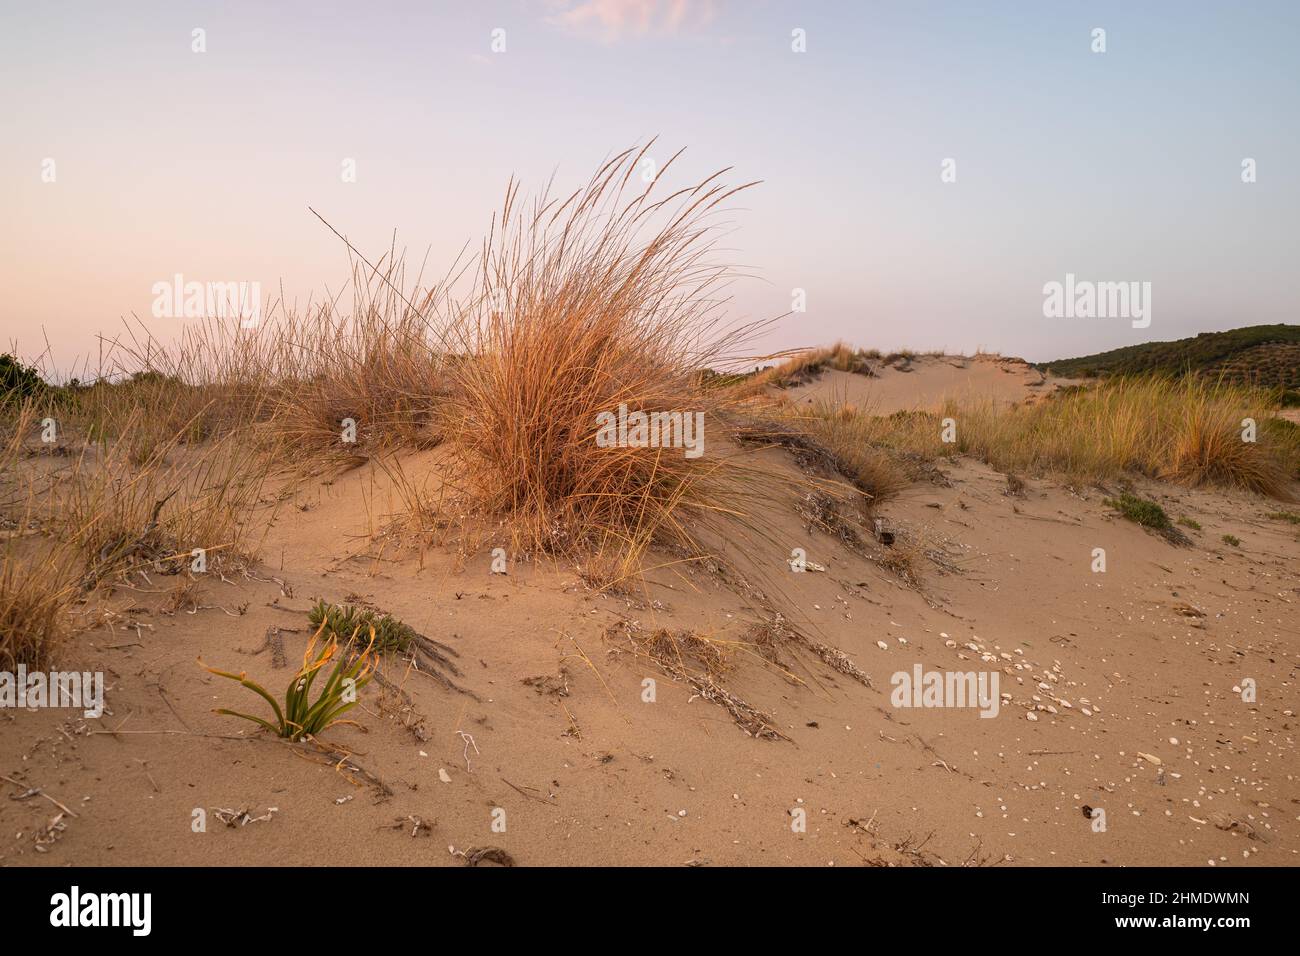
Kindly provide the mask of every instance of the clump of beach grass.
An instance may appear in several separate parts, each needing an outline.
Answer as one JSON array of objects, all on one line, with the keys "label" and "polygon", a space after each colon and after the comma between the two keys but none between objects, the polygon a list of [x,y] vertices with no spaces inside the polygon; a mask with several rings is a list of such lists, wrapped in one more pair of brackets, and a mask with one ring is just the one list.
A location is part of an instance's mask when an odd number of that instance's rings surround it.
[{"label": "clump of beach grass", "polygon": [[[602,166],[585,186],[564,198],[544,194],[525,205],[513,183],[483,249],[477,297],[457,314],[448,351],[465,357],[446,365],[450,386],[440,417],[447,446],[457,467],[454,478],[472,510],[508,521],[519,547],[559,553],[595,547],[636,555],[654,539],[696,551],[698,523],[744,514],[746,495],[755,492],[755,472],[734,453],[732,418],[741,402],[735,389],[711,387],[698,369],[724,365],[753,327],[728,326],[719,310],[733,271],[713,261],[717,217],[728,199],[744,188],[724,185],[720,173],[661,197],[655,190],[673,164],[669,161],[649,186],[633,175],[647,147],[621,153]],[[655,415],[695,426],[703,446],[689,458],[681,441],[660,440],[658,448],[597,442],[603,417],[625,410]]]},{"label": "clump of beach grass", "polygon": [[148,568],[176,572],[200,556],[205,570],[227,560],[249,558],[256,546],[250,512],[256,506],[267,476],[267,462],[233,435],[178,452],[179,432],[140,463],[129,440],[86,446],[67,472],[57,476],[40,508],[43,525],[77,550],[85,562],[84,587],[88,590],[114,574]]},{"label": "clump of beach grass", "polygon": [[65,556],[58,548],[44,548],[41,553],[21,555],[14,545],[7,543],[0,555],[0,670],[13,671],[20,664],[32,668],[43,668],[53,660],[71,634],[71,608],[79,592]]},{"label": "clump of beach grass", "polygon": [[801,350],[759,373],[752,381],[751,386],[772,386],[784,389],[794,387],[814,380],[830,369],[871,377],[876,374],[871,364],[872,359],[879,361],[881,357],[879,352],[856,349],[841,341],[829,347],[816,349]]},{"label": "clump of beach grass", "polygon": [[890,453],[881,439],[881,430],[897,423],[882,423],[878,417],[863,413],[853,405],[818,401],[796,418],[796,424],[833,456],[837,471],[867,497],[868,511],[900,492],[910,483],[907,471],[896,455]]},{"label": "clump of beach grass", "polygon": [[[1262,391],[1195,378],[1146,378],[1107,380],[1089,388],[1074,390],[1030,406],[997,407],[987,403],[949,411],[957,422],[957,445],[962,451],[980,456],[1001,470],[1056,472],[1092,482],[1135,473],[1192,487],[1211,486],[1238,488],[1277,498],[1289,498],[1294,479],[1300,474],[1300,440],[1275,423]],[[1246,419],[1257,422],[1257,432],[1251,436]]]},{"label": "clump of beach grass", "polygon": [[1162,507],[1156,502],[1141,498],[1129,492],[1123,492],[1118,497],[1104,499],[1104,503],[1118,511],[1126,519],[1146,527],[1159,530],[1170,528],[1171,524],[1169,517]]}]

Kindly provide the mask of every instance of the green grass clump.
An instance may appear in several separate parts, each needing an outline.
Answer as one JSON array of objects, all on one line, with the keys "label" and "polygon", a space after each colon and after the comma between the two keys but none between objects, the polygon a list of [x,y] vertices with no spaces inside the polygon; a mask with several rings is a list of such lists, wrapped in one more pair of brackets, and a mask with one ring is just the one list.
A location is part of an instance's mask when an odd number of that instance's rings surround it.
[{"label": "green grass clump", "polygon": [[1240,539],[1233,535],[1229,534],[1224,534],[1222,537],[1223,542],[1233,547],[1237,547],[1240,546]]},{"label": "green grass clump", "polygon": [[1118,511],[1124,518],[1156,532],[1174,546],[1190,546],[1193,541],[1173,524],[1161,506],[1155,502],[1141,498],[1128,492],[1123,492],[1118,498],[1104,499],[1104,503]]},{"label": "green grass clump", "polygon": [[1156,502],[1140,498],[1130,493],[1125,492],[1115,499],[1104,499],[1104,503],[1118,511],[1128,520],[1149,528],[1164,530],[1172,527],[1169,517],[1160,505]]},{"label": "green grass clump", "polygon": [[[332,634],[317,652],[317,645],[324,629],[319,629],[306,647],[302,667],[292,678],[285,693],[284,707],[279,704],[264,687],[249,679],[245,673],[236,674],[206,667],[210,673],[236,681],[265,699],[273,709],[274,721],[223,708],[214,712],[251,721],[290,741],[297,741],[317,735],[338,722],[341,715],[359,703],[357,693],[373,676],[378,660],[373,648],[376,639],[372,630],[369,645],[360,654],[339,653],[339,642]],[[337,656],[337,661],[319,695],[313,702],[309,692],[317,675]]]},{"label": "green grass clump", "polygon": [[1289,511],[1279,511],[1266,514],[1266,517],[1273,520],[1279,520],[1295,524],[1300,525],[1300,514]]},{"label": "green grass clump", "polygon": [[1202,530],[1201,524],[1196,520],[1186,517],[1178,519],[1178,524],[1196,531]]}]

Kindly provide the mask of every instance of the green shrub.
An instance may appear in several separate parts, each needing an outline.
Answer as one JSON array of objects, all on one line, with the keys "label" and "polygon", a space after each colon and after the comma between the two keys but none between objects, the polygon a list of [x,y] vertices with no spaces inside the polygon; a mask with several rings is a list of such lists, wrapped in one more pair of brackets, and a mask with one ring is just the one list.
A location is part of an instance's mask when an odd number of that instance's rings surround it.
[{"label": "green shrub", "polygon": [[39,395],[45,390],[46,384],[34,367],[25,365],[14,356],[6,353],[0,355],[0,404],[12,401],[18,401]]}]

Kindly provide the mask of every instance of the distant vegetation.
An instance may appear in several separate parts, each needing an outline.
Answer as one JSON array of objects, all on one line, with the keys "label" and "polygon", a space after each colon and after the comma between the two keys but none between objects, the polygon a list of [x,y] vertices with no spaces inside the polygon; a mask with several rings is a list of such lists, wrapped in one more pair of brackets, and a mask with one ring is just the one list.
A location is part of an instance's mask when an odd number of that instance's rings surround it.
[{"label": "distant vegetation", "polygon": [[1180,375],[1190,372],[1207,375],[1236,384],[1248,384],[1294,391],[1300,390],[1300,325],[1275,324],[1246,327],[1223,332],[1206,333],[1170,342],[1151,342],[1112,350],[1092,355],[1041,363],[1042,368],[1054,375],[1074,378],[1149,373]]},{"label": "distant vegetation", "polygon": [[0,402],[20,401],[26,398],[37,396],[44,390],[45,384],[36,369],[24,364],[14,356],[7,354],[0,354]]},{"label": "distant vegetation", "polygon": [[[1088,388],[1063,390],[1044,402],[1007,407],[990,402],[948,403],[942,412],[901,411],[889,416],[875,416],[848,403],[816,402],[791,408],[791,415],[807,420],[803,428],[844,458],[842,447],[869,447],[889,449],[915,459],[932,460],[961,453],[977,456],[1002,472],[1023,475],[1057,474],[1075,482],[1108,481],[1135,474],[1185,485],[1235,487],[1288,501],[1300,472],[1300,425],[1268,414],[1274,400],[1267,392],[1196,376],[1180,377],[1113,377]],[[1241,422],[1246,416],[1258,420],[1257,442],[1242,441]],[[954,419],[955,442],[942,441],[944,417]]]}]

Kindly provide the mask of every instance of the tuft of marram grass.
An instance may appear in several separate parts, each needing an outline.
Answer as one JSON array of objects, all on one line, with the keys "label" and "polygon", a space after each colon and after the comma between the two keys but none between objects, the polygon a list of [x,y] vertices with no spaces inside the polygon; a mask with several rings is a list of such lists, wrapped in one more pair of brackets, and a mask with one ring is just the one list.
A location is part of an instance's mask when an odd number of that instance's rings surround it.
[{"label": "tuft of marram grass", "polygon": [[20,555],[8,544],[0,555],[0,670],[13,672],[19,664],[32,668],[44,668],[53,660],[71,633],[70,609],[79,592],[67,561],[57,549],[48,549],[39,555]]},{"label": "tuft of marram grass", "polygon": [[887,422],[852,405],[818,401],[802,407],[795,419],[797,425],[833,456],[837,470],[865,495],[868,511],[901,491],[909,484],[908,475],[896,457],[883,447],[880,434],[882,428],[897,428],[897,422]]},{"label": "tuft of marram grass", "polygon": [[86,570],[83,585],[87,590],[121,572],[150,567],[168,571],[180,571],[192,561],[194,549],[203,549],[208,566],[218,566],[222,561],[250,556],[255,547],[249,520],[251,509],[257,504],[267,473],[266,460],[244,446],[237,434],[183,449],[176,434],[142,462],[136,460],[128,440],[85,447],[70,469],[51,490],[42,506],[44,526],[57,534],[80,554]]},{"label": "tuft of marram grass", "polygon": [[[465,357],[445,366],[451,384],[441,418],[446,443],[459,467],[456,480],[473,510],[508,520],[520,546],[558,553],[592,547],[637,554],[653,539],[695,550],[697,523],[740,513],[756,478],[734,453],[732,418],[741,400],[736,389],[711,387],[698,369],[720,365],[751,329],[725,326],[720,316],[722,287],[732,278],[731,270],[710,261],[716,236],[712,221],[723,202],[745,187],[726,187],[717,175],[661,198],[654,192],[672,161],[648,187],[633,176],[644,150],[626,150],[601,167],[584,188],[563,199],[545,194],[526,207],[513,184],[482,253],[480,294],[455,319],[449,351]],[[615,413],[622,405],[630,411],[704,414],[704,455],[691,460],[681,448],[600,447],[596,440],[600,413]]]},{"label": "tuft of marram grass", "polygon": [[828,369],[849,372],[870,377],[876,374],[869,360],[880,360],[881,356],[878,350],[866,351],[854,348],[840,341],[827,348],[802,350],[790,355],[777,364],[761,371],[752,379],[751,388],[770,386],[785,389],[809,382],[817,378]]},{"label": "tuft of marram grass", "polygon": [[46,537],[37,509],[42,494],[47,493],[49,479],[41,471],[41,482],[17,465],[31,449],[31,438],[40,431],[40,419],[35,400],[30,399],[9,405],[0,421],[0,670],[13,671],[18,664],[40,669],[50,664],[72,633],[71,610],[80,593],[77,585],[78,565],[75,554],[63,543]]},{"label": "tuft of marram grass", "polygon": [[[956,410],[958,448],[981,457],[1000,469],[1054,472],[1089,481],[1113,478],[1132,472],[1193,487],[1207,485],[1238,488],[1282,499],[1288,498],[1300,465],[1300,441],[1275,426],[1263,392],[1192,377],[1180,379],[1148,378],[1107,380],[1089,388],[1069,391],[1037,404],[1006,408],[987,404]],[[1258,423],[1254,441],[1248,441],[1247,417]]]}]

